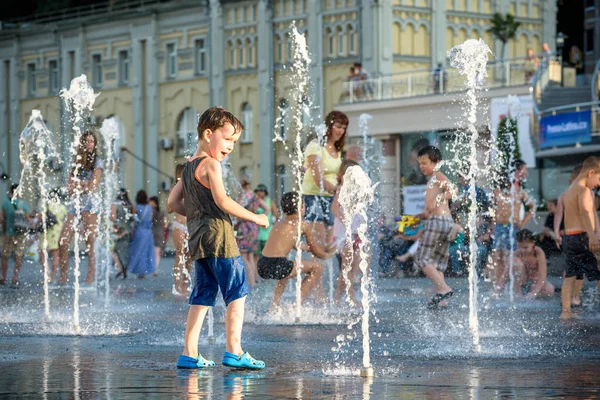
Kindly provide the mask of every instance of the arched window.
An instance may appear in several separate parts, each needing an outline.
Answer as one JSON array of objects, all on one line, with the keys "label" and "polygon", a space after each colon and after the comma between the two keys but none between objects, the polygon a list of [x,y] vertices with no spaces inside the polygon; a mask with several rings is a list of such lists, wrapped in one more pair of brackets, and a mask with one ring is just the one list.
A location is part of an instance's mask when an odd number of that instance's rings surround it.
[{"label": "arched window", "polygon": [[327,53],[328,57],[333,57],[334,55],[334,36],[332,31],[331,28],[327,28],[325,32],[325,35],[327,39]]},{"label": "arched window", "polygon": [[286,63],[290,63],[293,62],[293,45],[292,40],[293,40],[290,35],[286,35],[287,50],[286,57]]},{"label": "arched window", "polygon": [[279,63],[283,63],[283,46],[281,37],[279,35],[275,35],[276,47],[275,45],[276,52],[275,57],[275,61]]},{"label": "arched window", "polygon": [[253,67],[254,65],[254,52],[255,50],[254,41],[250,39],[246,39],[247,59],[246,57],[248,67]]},{"label": "arched window", "polygon": [[237,44],[238,56],[238,68],[243,68],[245,65],[245,59],[244,54],[245,50],[244,45],[242,41],[238,39],[236,43]]},{"label": "arched window", "polygon": [[340,56],[344,56],[345,54],[345,34],[344,30],[340,27],[337,28],[338,46],[338,55]]},{"label": "arched window", "polygon": [[356,53],[355,32],[354,28],[352,25],[348,25],[346,31],[347,29],[348,35],[348,51],[349,55],[355,55]]},{"label": "arched window", "polygon": [[187,157],[192,155],[195,151],[197,146],[197,132],[198,112],[191,108],[186,108],[182,113],[179,119],[177,127],[177,156],[183,156]]},{"label": "arched window", "polygon": [[235,59],[235,46],[233,42],[229,41],[228,43],[229,51],[229,67],[230,69],[234,69],[236,68]]},{"label": "arched window", "polygon": [[279,111],[279,115],[277,120],[278,124],[278,139],[284,141],[287,139],[288,114],[289,114],[289,102],[285,99],[281,99],[278,106]]},{"label": "arched window", "polygon": [[242,106],[241,116],[243,121],[241,121],[245,128],[241,136],[241,143],[251,143],[253,139],[253,119],[252,106],[248,103],[244,103]]}]

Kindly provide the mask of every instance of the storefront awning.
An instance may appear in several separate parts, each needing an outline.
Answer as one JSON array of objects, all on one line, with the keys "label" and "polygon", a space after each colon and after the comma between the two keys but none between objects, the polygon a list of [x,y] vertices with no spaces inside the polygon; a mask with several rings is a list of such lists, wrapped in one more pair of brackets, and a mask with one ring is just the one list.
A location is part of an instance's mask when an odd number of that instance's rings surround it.
[{"label": "storefront awning", "polygon": [[556,148],[539,151],[536,154],[536,158],[540,158],[555,157],[586,153],[600,152],[600,145],[585,145],[578,147],[566,147]]}]

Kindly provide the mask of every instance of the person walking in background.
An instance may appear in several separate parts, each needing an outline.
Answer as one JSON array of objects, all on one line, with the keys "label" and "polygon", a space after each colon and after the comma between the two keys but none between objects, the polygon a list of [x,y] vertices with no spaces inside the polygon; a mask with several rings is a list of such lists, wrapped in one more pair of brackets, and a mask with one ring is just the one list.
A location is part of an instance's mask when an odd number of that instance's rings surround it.
[{"label": "person walking in background", "polygon": [[156,269],[153,276],[158,276],[158,268],[166,243],[164,231],[168,228],[168,220],[164,212],[160,210],[160,205],[158,196],[154,196],[149,199],[149,203],[151,206],[153,211],[152,224],[152,231],[154,243],[155,258],[156,264]]},{"label": "person walking in background", "polygon": [[113,259],[118,266],[119,270],[115,278],[122,276],[124,280],[127,276],[129,261],[129,254],[131,243],[133,217],[136,211],[130,200],[126,188],[121,188],[117,196],[116,201],[112,204],[111,211],[111,219],[113,222],[113,228],[115,236],[115,241],[113,251]]},{"label": "person walking in background", "polygon": [[[248,283],[251,288],[255,285],[257,277],[257,269],[254,255],[258,248],[258,227],[254,222],[246,220],[239,220],[236,225],[237,241],[240,253],[245,265]],[[268,209],[267,205],[255,195],[251,188],[250,180],[242,179],[241,182],[242,191],[238,203],[247,210],[257,214],[259,209],[266,210]]]},{"label": "person walking in background", "polygon": [[[46,232],[42,232],[40,239],[39,254],[40,263],[43,267],[45,265],[48,254],[52,257],[52,265],[51,270],[47,271],[48,275],[46,278],[48,282],[53,282],[56,277],[59,267],[60,260],[59,253],[59,240],[63,225],[67,215],[67,208],[63,204],[61,200],[60,189],[54,189],[47,195],[47,212],[51,214],[54,218],[54,222],[52,226],[48,226],[48,217],[46,222],[47,226]],[[44,244],[46,247],[46,251],[44,251]]]},{"label": "person walking in background", "polygon": [[4,285],[7,283],[8,265],[8,259],[12,257],[15,259],[15,266],[12,281],[12,285],[16,287],[19,283],[19,274],[26,246],[27,234],[27,227],[29,219],[30,208],[24,200],[14,196],[18,188],[19,184],[13,184],[8,193],[8,198],[5,198],[2,204],[2,211],[0,214],[0,224],[2,227],[4,235],[4,242],[1,260],[1,272],[0,285]]},{"label": "person walking in background", "polygon": [[[176,252],[173,270],[174,276],[174,293],[179,296],[185,296],[188,292],[188,287],[192,270],[192,261],[188,245],[188,240],[189,236],[187,226],[187,217],[176,212],[173,222],[171,223],[173,240]],[[179,163],[176,167],[176,182],[180,182],[185,165]],[[175,210],[168,209],[169,214]]]},{"label": "person walking in background", "polygon": [[[256,195],[260,200],[264,201],[267,207],[268,208],[264,209],[260,206],[256,213],[262,214],[266,214],[268,218],[270,223],[274,223],[273,216],[275,220],[279,219],[279,213],[278,209],[276,205],[268,195],[268,190],[267,186],[263,184],[259,184],[254,191]],[[272,225],[268,225],[270,227],[266,228],[259,227],[258,234],[258,246],[257,250],[255,254],[258,255],[262,254],[262,250],[263,250],[268,238],[271,231]]]},{"label": "person walking in background", "polygon": [[136,196],[136,221],[134,229],[133,238],[130,249],[129,260],[129,271],[138,275],[138,279],[143,279],[147,274],[154,273],[156,269],[155,255],[154,250],[154,242],[152,232],[152,208],[148,203],[148,196],[144,190],[140,190]]}]

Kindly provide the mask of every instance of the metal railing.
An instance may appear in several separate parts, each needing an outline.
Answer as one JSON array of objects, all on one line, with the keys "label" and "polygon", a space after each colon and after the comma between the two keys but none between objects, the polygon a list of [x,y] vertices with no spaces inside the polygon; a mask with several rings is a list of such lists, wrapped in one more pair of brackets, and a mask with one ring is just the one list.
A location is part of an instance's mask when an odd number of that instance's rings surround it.
[{"label": "metal railing", "polygon": [[[387,100],[426,95],[465,91],[464,77],[454,68],[445,69],[426,69],[414,70],[365,79],[358,77],[349,77],[344,83],[344,91],[340,98],[340,103],[352,103],[368,101]],[[535,77],[541,63],[548,63],[542,57],[537,56],[533,58],[522,57],[489,62],[487,68],[486,88],[493,88],[530,85]]]}]

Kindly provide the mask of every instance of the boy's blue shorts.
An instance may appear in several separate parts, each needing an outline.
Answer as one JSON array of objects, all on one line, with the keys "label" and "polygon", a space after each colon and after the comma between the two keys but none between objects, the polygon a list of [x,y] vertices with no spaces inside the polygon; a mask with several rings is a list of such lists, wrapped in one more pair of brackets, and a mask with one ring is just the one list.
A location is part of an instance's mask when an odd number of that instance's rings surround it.
[{"label": "boy's blue shorts", "polygon": [[244,297],[250,293],[250,289],[246,280],[245,267],[241,257],[237,256],[232,258],[205,258],[194,261],[195,271],[195,278],[192,292],[189,299],[189,305],[195,305],[214,306],[220,289],[226,306],[233,301]]}]

